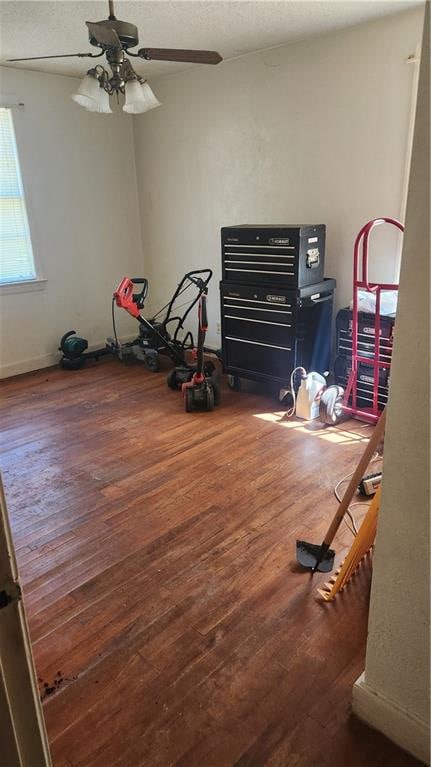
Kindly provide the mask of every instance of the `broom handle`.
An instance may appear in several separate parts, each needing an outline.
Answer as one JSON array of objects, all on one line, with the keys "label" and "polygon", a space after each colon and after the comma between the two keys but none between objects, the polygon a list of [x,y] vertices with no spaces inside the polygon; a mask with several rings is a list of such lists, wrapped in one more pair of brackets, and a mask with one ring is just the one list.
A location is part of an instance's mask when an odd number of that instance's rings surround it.
[{"label": "broom handle", "polygon": [[380,441],[384,434],[386,415],[386,407],[382,412],[371,437],[366,447],[335,514],[330,526],[327,531],[323,543],[324,547],[329,547],[333,540],[343,519],[361,480]]}]

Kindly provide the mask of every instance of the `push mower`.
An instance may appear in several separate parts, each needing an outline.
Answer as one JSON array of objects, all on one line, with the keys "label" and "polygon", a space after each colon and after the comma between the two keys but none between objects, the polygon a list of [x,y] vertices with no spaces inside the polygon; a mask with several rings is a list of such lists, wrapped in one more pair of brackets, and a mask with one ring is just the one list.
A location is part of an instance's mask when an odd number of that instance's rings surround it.
[{"label": "push mower", "polygon": [[[183,382],[189,381],[195,371],[195,367],[186,359],[186,352],[194,348],[193,334],[188,330],[181,341],[179,337],[180,332],[184,327],[185,320],[204,292],[212,276],[210,269],[188,272],[180,282],[170,301],[149,320],[141,315],[148,289],[148,281],[144,279],[135,279],[123,278],[113,296],[113,315],[114,339],[108,339],[108,346],[114,354],[125,360],[131,357],[142,360],[150,371],[156,372],[159,367],[159,354],[164,354],[170,357],[177,366],[168,377],[169,388],[180,389]],[[134,341],[124,344],[119,343],[115,328],[114,304],[124,309],[139,321],[139,335]],[[178,297],[193,285],[197,288],[197,293],[181,315],[174,314],[183,306],[175,307]],[[214,365],[210,362],[205,363],[209,375],[214,371]],[[142,289],[139,293],[133,294],[134,284],[142,284]],[[160,315],[166,310],[164,318],[160,320]],[[206,275],[202,278],[198,275]]]}]

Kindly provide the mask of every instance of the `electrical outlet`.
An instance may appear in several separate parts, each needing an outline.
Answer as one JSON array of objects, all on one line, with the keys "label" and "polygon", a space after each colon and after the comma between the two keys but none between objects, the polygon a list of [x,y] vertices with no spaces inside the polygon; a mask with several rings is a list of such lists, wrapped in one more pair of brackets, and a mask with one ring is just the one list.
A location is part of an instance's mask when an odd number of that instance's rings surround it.
[{"label": "electrical outlet", "polygon": [[217,334],[221,335],[221,323],[219,322],[217,322],[216,326],[216,330]]}]

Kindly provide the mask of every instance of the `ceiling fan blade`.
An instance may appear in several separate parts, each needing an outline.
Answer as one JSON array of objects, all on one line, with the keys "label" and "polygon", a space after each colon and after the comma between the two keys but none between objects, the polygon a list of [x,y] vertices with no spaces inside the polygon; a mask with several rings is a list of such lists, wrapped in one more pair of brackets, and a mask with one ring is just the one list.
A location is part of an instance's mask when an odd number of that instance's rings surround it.
[{"label": "ceiling fan blade", "polygon": [[9,62],[15,62],[35,60],[71,57],[96,57],[101,54],[95,54],[89,53],[75,53],[73,54],[62,54],[46,56],[42,56],[19,58],[15,58],[6,60]]},{"label": "ceiling fan blade", "polygon": [[184,62],[207,64],[215,65],[223,60],[219,53],[215,51],[199,50],[175,49],[153,48],[142,48],[138,51],[138,55],[142,58],[149,60]]},{"label": "ceiling fan blade", "polygon": [[90,40],[93,39],[100,45],[105,47],[121,49],[122,47],[120,40],[115,30],[109,26],[110,22],[109,21],[96,23],[87,21],[86,24],[88,28],[90,36]]}]

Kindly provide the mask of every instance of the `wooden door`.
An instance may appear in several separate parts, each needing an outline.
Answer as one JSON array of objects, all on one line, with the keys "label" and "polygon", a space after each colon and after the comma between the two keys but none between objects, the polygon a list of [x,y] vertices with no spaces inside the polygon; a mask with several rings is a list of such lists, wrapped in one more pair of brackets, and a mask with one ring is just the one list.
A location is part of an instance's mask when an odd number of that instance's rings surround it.
[{"label": "wooden door", "polygon": [[2,482],[0,474],[0,722],[0,746],[1,760],[5,767],[51,767],[51,760],[38,688],[25,611],[22,599],[18,573]]}]

